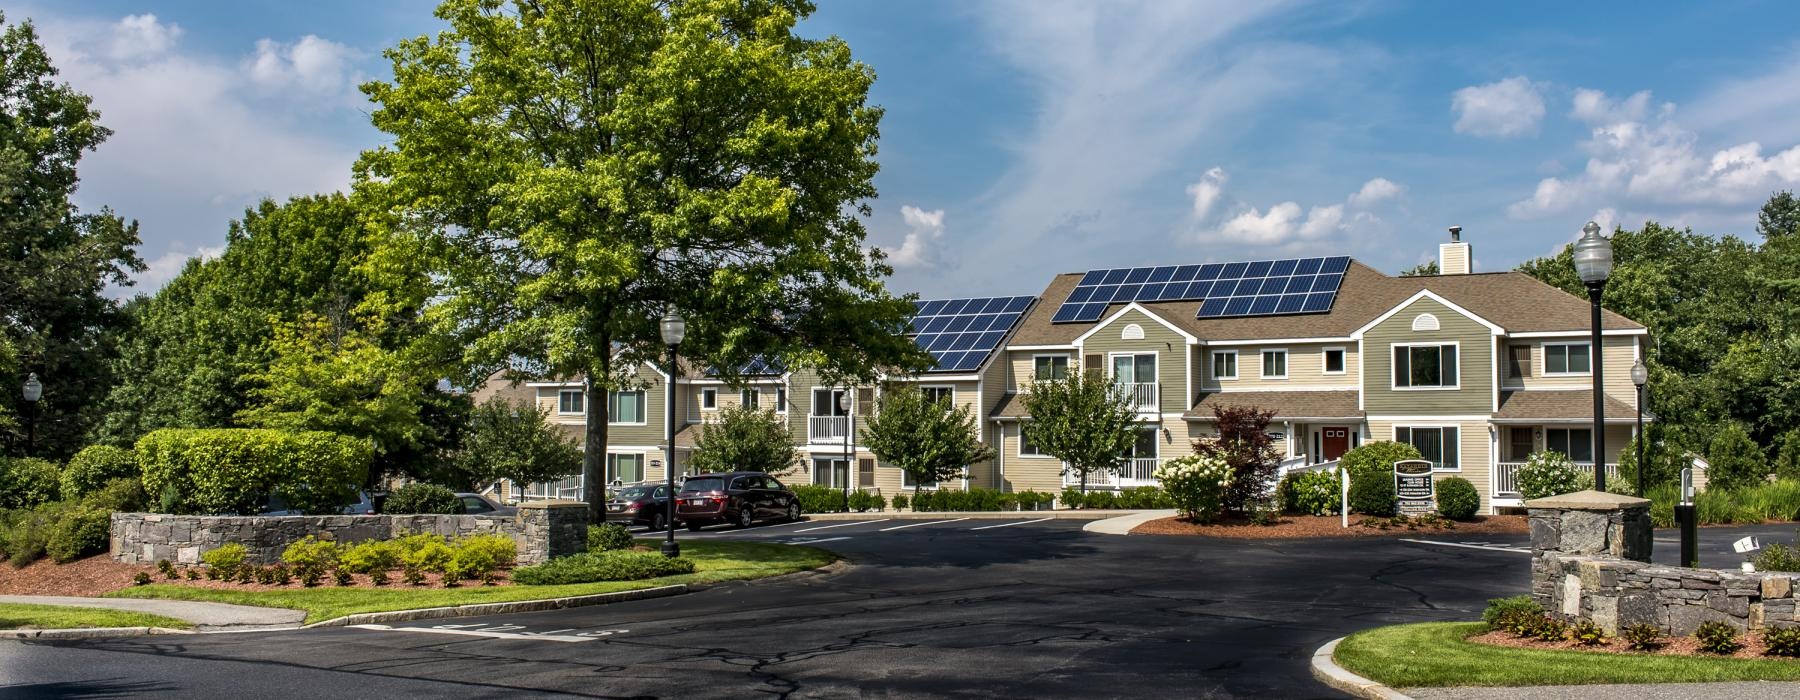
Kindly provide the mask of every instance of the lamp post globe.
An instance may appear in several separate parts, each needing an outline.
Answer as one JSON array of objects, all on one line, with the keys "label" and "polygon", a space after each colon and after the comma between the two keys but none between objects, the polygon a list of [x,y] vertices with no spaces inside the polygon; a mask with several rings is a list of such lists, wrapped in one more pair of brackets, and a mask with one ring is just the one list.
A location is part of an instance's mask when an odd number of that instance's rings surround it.
[{"label": "lamp post globe", "polygon": [[35,403],[41,399],[43,386],[36,373],[34,372],[29,374],[22,387],[22,398],[29,403]]},{"label": "lamp post globe", "polygon": [[674,408],[676,401],[677,385],[680,372],[678,357],[678,347],[685,336],[685,321],[672,305],[660,320],[660,335],[668,349],[669,377],[666,391],[665,412],[667,441],[664,464],[667,500],[664,504],[666,530],[665,541],[661,547],[661,553],[668,558],[679,557],[680,549],[675,539],[676,520],[675,455],[674,437],[676,432]]},{"label": "lamp post globe", "polygon": [[29,455],[35,451],[35,432],[36,408],[37,404],[42,397],[43,386],[37,374],[34,372],[29,374],[22,387],[22,397],[28,409],[27,414],[27,431],[26,451]]},{"label": "lamp post globe", "polygon": [[1601,226],[1590,220],[1582,227],[1583,235],[1573,246],[1573,262],[1578,275],[1588,289],[1590,299],[1591,323],[1591,340],[1590,347],[1594,417],[1593,434],[1594,490],[1606,491],[1606,457],[1604,429],[1603,350],[1602,337],[1602,299],[1604,287],[1613,269],[1613,256],[1611,240],[1601,235]]},{"label": "lamp post globe", "polygon": [[673,347],[679,345],[685,337],[685,321],[672,306],[661,319],[660,324],[661,337],[665,345]]},{"label": "lamp post globe", "polygon": [[1609,279],[1613,266],[1613,254],[1611,241],[1601,234],[1601,228],[1597,223],[1589,221],[1582,229],[1584,235],[1573,246],[1573,261],[1580,279],[1588,285],[1603,284]]}]

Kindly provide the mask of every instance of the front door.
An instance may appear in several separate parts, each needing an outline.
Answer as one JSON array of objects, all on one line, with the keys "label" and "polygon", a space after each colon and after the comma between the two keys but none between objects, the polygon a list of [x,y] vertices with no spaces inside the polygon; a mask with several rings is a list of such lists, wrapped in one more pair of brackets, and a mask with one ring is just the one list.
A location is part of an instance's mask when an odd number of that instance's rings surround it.
[{"label": "front door", "polygon": [[1326,427],[1321,429],[1322,435],[1322,457],[1324,461],[1337,460],[1349,450],[1349,430],[1345,427]]}]

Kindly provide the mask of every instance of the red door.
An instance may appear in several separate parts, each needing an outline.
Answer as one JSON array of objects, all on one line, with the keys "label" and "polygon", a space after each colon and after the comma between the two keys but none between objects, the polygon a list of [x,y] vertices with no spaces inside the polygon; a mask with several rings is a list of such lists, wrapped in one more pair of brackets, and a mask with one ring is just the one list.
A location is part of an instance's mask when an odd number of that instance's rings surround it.
[{"label": "red door", "polygon": [[1324,461],[1330,461],[1338,459],[1349,450],[1349,439],[1348,428],[1340,427],[1327,427],[1322,429],[1322,457]]}]

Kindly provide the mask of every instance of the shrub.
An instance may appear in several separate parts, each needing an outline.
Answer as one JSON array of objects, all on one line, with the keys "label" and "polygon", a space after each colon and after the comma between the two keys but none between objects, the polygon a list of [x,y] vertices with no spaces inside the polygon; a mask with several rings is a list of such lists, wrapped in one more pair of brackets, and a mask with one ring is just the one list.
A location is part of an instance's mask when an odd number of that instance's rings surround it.
[{"label": "shrub", "polygon": [[403,566],[412,571],[442,573],[449,571],[454,560],[455,550],[440,538],[434,541],[406,552],[403,556]]},{"label": "shrub", "polygon": [[1047,509],[1054,503],[1055,495],[1051,493],[1045,493],[1029,490],[1015,494],[1022,509],[1029,510]]},{"label": "shrub", "polygon": [[161,559],[156,562],[156,566],[159,572],[163,574],[168,579],[172,580],[178,577],[177,571],[173,563],[166,559]]},{"label": "shrub", "polygon": [[10,458],[0,457],[0,508],[23,509],[58,500],[59,470],[55,464],[46,460],[34,458]]},{"label": "shrub", "polygon": [[338,570],[371,575],[398,567],[401,563],[402,551],[394,542],[388,541],[371,540],[359,543],[344,549],[339,556]]},{"label": "shrub", "polygon": [[1081,508],[1084,502],[1085,493],[1075,486],[1064,487],[1060,495],[1060,501],[1065,508]]},{"label": "shrub", "polygon": [[633,545],[633,538],[625,526],[613,522],[599,525],[589,525],[587,532],[587,551],[602,551],[632,549]]},{"label": "shrub", "polygon": [[142,586],[150,584],[152,580],[150,575],[146,572],[140,571],[133,576],[133,585]]},{"label": "shrub", "polygon": [[1800,482],[1800,427],[1784,433],[1778,442],[1778,449],[1774,467],[1774,473],[1778,479],[1789,480]]},{"label": "shrub", "polygon": [[886,498],[878,494],[870,494],[870,507],[878,511],[885,510],[888,506],[888,502]]},{"label": "shrub", "polygon": [[353,586],[354,580],[350,572],[340,568],[333,571],[334,584],[341,587]]},{"label": "shrub", "polygon": [[209,569],[225,574],[235,571],[240,565],[244,563],[248,555],[248,550],[242,543],[230,542],[201,554],[201,559]]},{"label": "shrub", "polygon": [[108,445],[92,445],[81,450],[72,457],[64,468],[60,478],[60,490],[62,499],[75,499],[98,490],[114,479],[128,478],[136,479],[139,471],[135,456],[130,450]]},{"label": "shrub", "polygon": [[1540,451],[1530,455],[1526,464],[1517,469],[1516,480],[1523,499],[1528,500],[1585,490],[1592,487],[1592,475],[1576,467],[1572,461],[1560,452]]},{"label": "shrub", "polygon": [[1319,470],[1289,475],[1283,480],[1278,492],[1283,509],[1292,512],[1313,515],[1327,515],[1338,511],[1342,497],[1339,474],[1334,470]]},{"label": "shrub", "polygon": [[1264,526],[1273,525],[1279,522],[1281,509],[1278,503],[1270,498],[1248,502],[1246,514],[1253,524]]},{"label": "shrub", "polygon": [[636,580],[691,573],[695,570],[694,561],[682,558],[668,558],[653,552],[619,551],[589,552],[558,558],[542,564],[518,568],[511,573],[513,582],[528,585],[552,585],[606,581]]},{"label": "shrub", "polygon": [[1728,623],[1718,620],[1712,620],[1700,624],[1695,633],[1700,649],[1709,653],[1724,655],[1732,654],[1742,648],[1737,630]]},{"label": "shrub", "polygon": [[1532,635],[1540,641],[1549,642],[1563,641],[1567,637],[1568,626],[1560,620],[1547,616],[1540,616]]},{"label": "shrub", "polygon": [[896,494],[892,500],[892,506],[896,511],[907,508],[909,505],[908,496]]},{"label": "shrub", "polygon": [[309,535],[287,546],[281,555],[281,560],[301,572],[303,577],[309,572],[323,572],[337,565],[342,549],[337,542],[321,540]]},{"label": "shrub", "polygon": [[461,578],[478,578],[485,582],[491,582],[495,570],[513,565],[516,555],[516,544],[510,537],[503,535],[475,535],[459,539],[453,543],[454,554],[446,572],[453,571]]},{"label": "shrub", "polygon": [[1171,507],[1169,499],[1165,493],[1159,488],[1146,486],[1123,489],[1120,493],[1118,499],[1118,506],[1122,508],[1143,510],[1165,508]]},{"label": "shrub", "polygon": [[1653,651],[1663,646],[1665,642],[1661,630],[1656,625],[1648,623],[1636,623],[1623,628],[1620,636],[1626,641],[1629,648],[1636,651]]},{"label": "shrub", "polygon": [[190,581],[200,580],[199,571],[193,568],[186,568],[184,571],[185,578]]},{"label": "shrub", "polygon": [[1157,468],[1155,476],[1161,483],[1178,510],[1194,522],[1207,523],[1215,521],[1222,512],[1227,491],[1233,478],[1233,471],[1223,458],[1204,455],[1190,455],[1169,460]]},{"label": "shrub", "polygon": [[52,528],[46,543],[45,550],[52,560],[58,563],[67,563],[88,555],[106,551],[109,546],[111,512],[79,508],[65,511]]},{"label": "shrub", "polygon": [[1450,477],[1438,481],[1435,486],[1438,512],[1442,517],[1454,520],[1468,520],[1474,517],[1480,506],[1480,497],[1474,485],[1467,480],[1460,477]]},{"label": "shrub", "polygon": [[865,512],[871,509],[870,494],[864,491],[859,490],[853,492],[849,495],[848,504],[850,509],[859,512]]},{"label": "shrub", "polygon": [[1800,552],[1778,543],[1771,543],[1757,553],[1752,559],[1754,566],[1761,571],[1800,572]]},{"label": "shrub", "polygon": [[1762,450],[1739,423],[1731,422],[1715,434],[1707,449],[1707,458],[1710,465],[1707,472],[1708,487],[1732,490],[1764,483],[1771,469]]},{"label": "shrub", "polygon": [[1371,441],[1363,444],[1345,453],[1340,459],[1340,467],[1350,471],[1353,483],[1366,476],[1375,475],[1391,480],[1393,472],[1393,464],[1399,461],[1420,459],[1421,455],[1417,449],[1410,444],[1391,441]]},{"label": "shrub", "polygon": [[1586,646],[1592,646],[1604,644],[1609,640],[1604,632],[1597,624],[1590,620],[1582,620],[1573,625],[1569,635],[1579,644]]},{"label": "shrub", "polygon": [[1091,491],[1085,495],[1083,502],[1083,507],[1087,509],[1112,509],[1117,507],[1117,500],[1115,494],[1109,491]]},{"label": "shrub", "polygon": [[1349,494],[1350,500],[1350,508],[1355,512],[1378,517],[1393,517],[1397,508],[1395,487],[1391,476],[1369,475],[1361,478],[1353,477]]},{"label": "shrub", "polygon": [[171,512],[254,514],[271,494],[293,508],[309,513],[333,515],[355,499],[355,488],[367,480],[373,447],[366,441],[325,432],[258,429],[165,429],[152,432],[140,439],[135,448],[146,493],[156,494],[163,508]]},{"label": "shrub", "polygon": [[1520,612],[1533,616],[1540,616],[1544,614],[1545,610],[1528,595],[1518,595],[1504,598],[1489,599],[1487,606],[1482,615],[1482,620],[1494,628],[1502,628],[1501,621],[1506,614]]},{"label": "shrub", "polygon": [[1765,648],[1765,655],[1792,657],[1800,657],[1800,627],[1775,628],[1771,627],[1763,630],[1762,637]]},{"label": "shrub", "polygon": [[111,512],[142,512],[146,505],[146,495],[139,479],[135,477],[111,479],[98,489],[88,493],[80,499],[83,507]]},{"label": "shrub", "polygon": [[819,485],[800,485],[791,487],[804,513],[820,513],[843,512],[845,503],[845,497],[842,489]]},{"label": "shrub", "polygon": [[463,502],[451,489],[439,485],[424,483],[411,483],[394,490],[385,503],[383,509],[383,513],[398,514],[461,514],[465,510]]}]

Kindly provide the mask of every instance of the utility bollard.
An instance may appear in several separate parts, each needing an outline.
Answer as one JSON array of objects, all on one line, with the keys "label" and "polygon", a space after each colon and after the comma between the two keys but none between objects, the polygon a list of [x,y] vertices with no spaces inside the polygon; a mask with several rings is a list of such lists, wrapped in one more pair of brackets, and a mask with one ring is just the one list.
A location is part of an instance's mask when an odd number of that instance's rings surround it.
[{"label": "utility bollard", "polygon": [[1680,530],[1680,566],[1695,568],[1699,566],[1697,547],[1697,510],[1694,504],[1676,504],[1674,508],[1674,514]]}]

